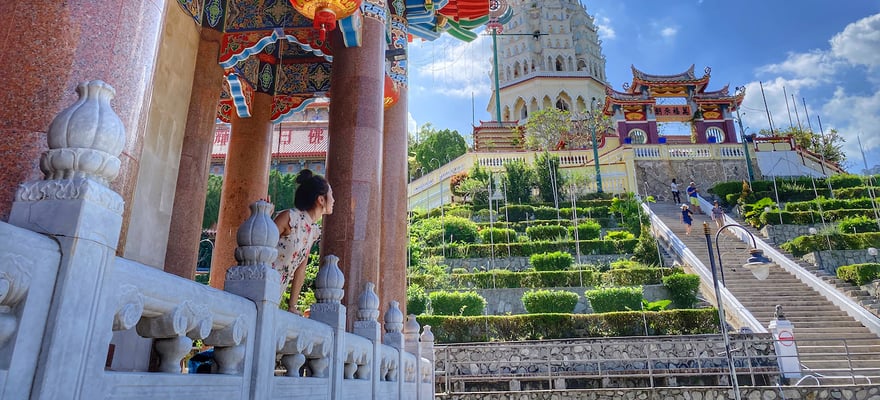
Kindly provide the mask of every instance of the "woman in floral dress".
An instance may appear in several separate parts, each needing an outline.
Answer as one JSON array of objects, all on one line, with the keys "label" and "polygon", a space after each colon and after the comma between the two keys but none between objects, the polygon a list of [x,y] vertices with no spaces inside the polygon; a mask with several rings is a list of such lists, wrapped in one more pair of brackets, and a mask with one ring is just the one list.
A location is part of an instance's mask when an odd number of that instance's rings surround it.
[{"label": "woman in floral dress", "polygon": [[296,307],[301,289],[305,279],[305,271],[310,249],[320,236],[321,231],[317,222],[321,217],[332,213],[335,200],[330,185],[323,176],[313,174],[311,170],[303,169],[296,178],[298,185],[295,194],[294,202],[295,208],[282,211],[274,219],[280,234],[278,245],[278,257],[272,267],[277,270],[281,276],[281,285],[282,291],[292,284],[288,310],[292,312],[297,312]]}]

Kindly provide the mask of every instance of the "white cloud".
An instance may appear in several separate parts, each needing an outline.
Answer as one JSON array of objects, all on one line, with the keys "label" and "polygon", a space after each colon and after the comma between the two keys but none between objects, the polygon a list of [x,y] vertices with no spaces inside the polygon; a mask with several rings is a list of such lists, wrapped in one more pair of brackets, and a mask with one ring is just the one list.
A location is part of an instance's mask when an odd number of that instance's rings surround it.
[{"label": "white cloud", "polygon": [[598,30],[598,34],[602,40],[608,40],[616,38],[616,33],[612,26],[611,21],[609,18],[596,15],[595,20],[595,24]]},{"label": "white cloud", "polygon": [[[857,136],[860,135],[865,151],[880,149],[880,80],[873,77],[872,70],[880,65],[880,13],[849,24],[829,41],[830,47],[826,49],[816,49],[803,53],[791,53],[780,63],[766,65],[757,69],[756,74],[763,78],[769,76],[763,83],[767,104],[776,128],[789,127],[788,113],[791,112],[794,126],[799,115],[804,129],[808,128],[801,91],[811,93],[812,98],[807,98],[809,116],[814,131],[820,131],[817,119],[821,118],[825,133],[832,129],[837,130],[845,140],[844,151],[848,158],[848,165],[861,165],[861,156]],[[746,97],[741,108],[745,113],[743,123],[752,127],[750,133],[769,127],[758,81],[746,84]],[[873,88],[862,93],[848,93],[844,87],[847,82],[850,87]],[[783,86],[788,97],[783,94]]]},{"label": "white cloud", "polygon": [[822,50],[814,50],[807,53],[789,53],[787,58],[783,62],[764,66],[758,69],[758,73],[785,74],[798,77],[808,77],[818,79],[828,78],[832,74],[836,73],[839,68],[843,66],[843,61],[833,56],[830,52]]},{"label": "white cloud", "polygon": [[407,132],[412,133],[416,132],[418,128],[418,126],[417,122],[414,117],[413,117],[411,112],[407,112]]},{"label": "white cloud", "polygon": [[831,46],[831,51],[835,56],[845,60],[852,64],[863,65],[872,68],[880,66],[880,14],[876,14],[850,24],[841,32],[837,34],[830,40]]},{"label": "white cloud", "polygon": [[675,37],[678,31],[678,28],[673,26],[663,28],[660,32],[661,36],[668,39],[673,38]]},{"label": "white cloud", "polygon": [[473,95],[488,95],[491,91],[491,80],[487,78],[490,73],[492,64],[492,49],[491,38],[481,34],[477,39],[468,43],[446,36],[440,38],[433,42],[422,43],[412,48],[418,51],[412,51],[410,71],[419,77],[422,82],[433,82],[434,90],[439,93],[461,98],[469,98]]}]

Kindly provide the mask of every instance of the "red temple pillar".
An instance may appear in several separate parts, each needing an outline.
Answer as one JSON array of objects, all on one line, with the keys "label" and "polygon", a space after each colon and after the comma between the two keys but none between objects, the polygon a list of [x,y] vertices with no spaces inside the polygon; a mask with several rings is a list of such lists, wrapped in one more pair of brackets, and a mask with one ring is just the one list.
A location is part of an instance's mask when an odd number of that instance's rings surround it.
[{"label": "red temple pillar", "polygon": [[333,189],[336,202],[333,214],[325,217],[321,246],[321,256],[333,254],[339,257],[339,265],[345,276],[345,295],[343,302],[348,311],[348,326],[352,327],[357,307],[358,298],[366,282],[374,282],[381,288],[379,272],[379,255],[382,196],[381,176],[382,172],[384,61],[385,40],[385,15],[364,15],[361,47],[345,47],[339,29],[332,31],[330,35],[334,57],[331,75],[331,105],[329,115],[329,130],[332,136],[327,157],[327,177]]},{"label": "red temple pillar", "polygon": [[206,191],[218,104],[224,82],[224,71],[217,61],[222,37],[220,32],[209,29],[202,29],[194,74],[193,85],[182,147],[165,260],[165,271],[189,279],[193,279],[198,259],[198,249],[201,235],[206,197]]},{"label": "red temple pillar", "polygon": [[234,250],[237,245],[236,234],[240,225],[249,215],[249,204],[267,197],[269,168],[271,157],[272,124],[271,117],[273,98],[270,94],[254,92],[251,107],[251,118],[239,118],[236,112],[232,112],[230,139],[225,164],[215,246],[211,266],[210,283],[212,287],[223,289],[226,270],[235,265]]},{"label": "red temple pillar", "polygon": [[[120,159],[122,163],[119,175],[112,183],[112,188],[121,194],[127,205],[132,204],[152,88],[152,79],[164,13],[166,0],[72,0],[59,2],[0,1],[0,26],[4,27],[0,40],[0,91],[6,97],[0,108],[0,148],[5,156],[0,159],[0,219],[7,220],[15,191],[20,182],[43,177],[38,167],[40,154],[46,150],[46,132],[53,116],[76,100],[75,86],[82,81],[100,79],[114,87],[117,93],[111,104],[124,123],[127,137]],[[119,249],[123,249],[130,217],[130,209],[126,207],[123,216],[123,225]]]}]

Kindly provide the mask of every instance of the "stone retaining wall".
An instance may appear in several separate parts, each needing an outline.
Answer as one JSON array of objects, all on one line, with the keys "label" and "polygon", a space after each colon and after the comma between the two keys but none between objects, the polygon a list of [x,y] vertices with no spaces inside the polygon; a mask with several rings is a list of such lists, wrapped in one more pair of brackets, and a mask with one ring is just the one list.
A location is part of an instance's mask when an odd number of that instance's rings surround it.
[{"label": "stone retaining wall", "polygon": [[820,231],[824,228],[821,224],[805,225],[782,224],[784,225],[767,225],[760,229],[760,231],[763,237],[770,240],[778,245],[786,242],[800,236],[809,235],[809,228],[813,227]]},{"label": "stone retaining wall", "polygon": [[[514,398],[510,392],[439,394],[436,398],[446,400],[505,400],[513,398],[519,400],[676,400],[728,400],[734,398],[731,388],[695,387],[671,388],[604,389],[517,392]],[[781,388],[773,387],[741,387],[741,398],[746,399],[779,400],[837,400],[841,399],[858,400],[880,399],[880,386],[869,386],[799,387],[786,386]]]},{"label": "stone retaining wall", "polygon": [[813,265],[819,266],[828,271],[836,274],[836,270],[841,266],[873,262],[877,262],[877,258],[869,255],[866,249],[858,250],[841,250],[821,251],[808,253],[803,256],[803,260]]},{"label": "stone retaining wall", "polygon": [[[529,257],[504,257],[506,253],[494,258],[468,258],[462,259],[446,258],[445,263],[450,269],[455,268],[464,268],[470,272],[475,271],[498,269],[505,269],[513,271],[521,271],[530,268]],[[620,259],[628,259],[632,256],[629,254],[601,254],[599,255],[581,255],[580,260],[575,262],[581,264],[588,264],[592,265],[601,264],[609,264]]]}]

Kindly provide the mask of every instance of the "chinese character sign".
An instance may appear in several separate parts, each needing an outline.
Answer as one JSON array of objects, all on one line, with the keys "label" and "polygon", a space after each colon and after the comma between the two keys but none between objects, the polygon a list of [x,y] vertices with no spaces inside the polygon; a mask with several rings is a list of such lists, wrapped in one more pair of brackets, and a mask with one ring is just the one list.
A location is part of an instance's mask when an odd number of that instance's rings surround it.
[{"label": "chinese character sign", "polygon": [[317,144],[321,143],[324,139],[324,132],[323,128],[311,128],[308,135],[309,144]]}]

